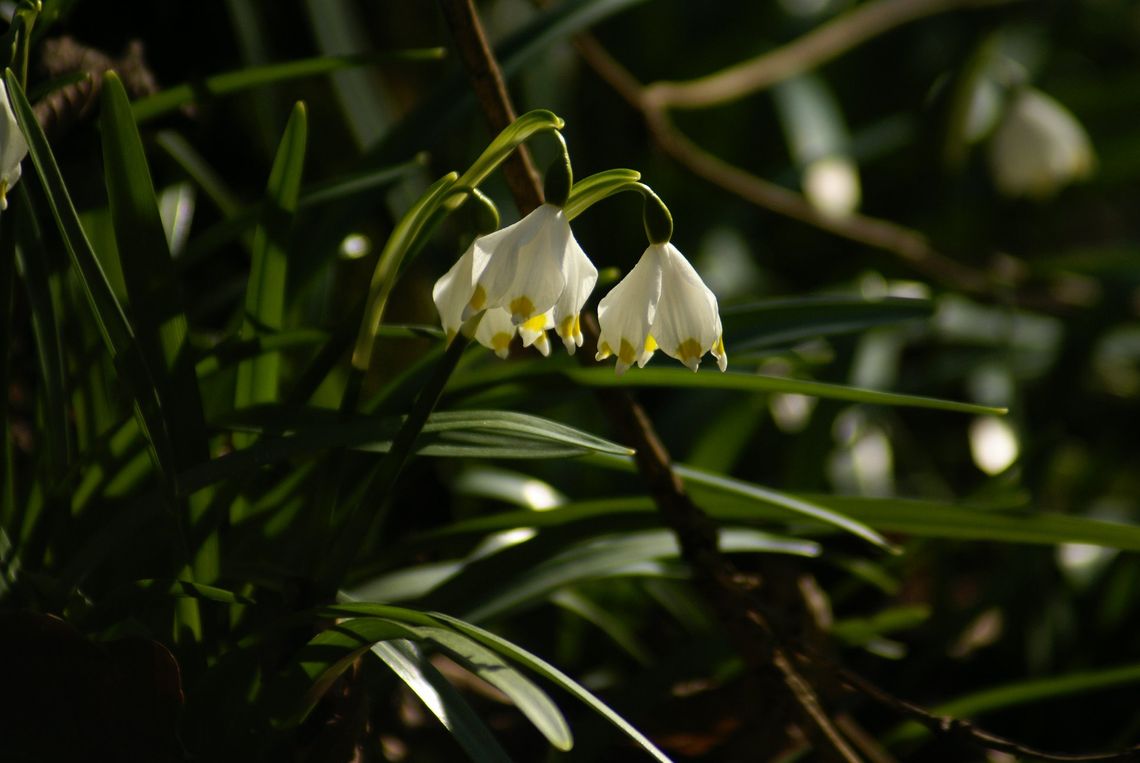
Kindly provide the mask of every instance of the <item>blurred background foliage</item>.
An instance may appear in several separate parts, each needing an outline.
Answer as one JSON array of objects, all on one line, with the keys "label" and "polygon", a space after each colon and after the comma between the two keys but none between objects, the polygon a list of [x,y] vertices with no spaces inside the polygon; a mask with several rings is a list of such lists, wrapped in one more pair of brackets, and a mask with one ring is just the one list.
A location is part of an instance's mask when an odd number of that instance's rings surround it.
[{"label": "blurred background foliage", "polygon": [[[171,493],[131,414],[138,385],[125,383],[102,342],[64,228],[51,216],[61,189],[37,177],[31,157],[0,221],[4,257],[17,259],[3,301],[7,447],[0,601],[8,619],[0,659],[33,698],[6,723],[39,731],[36,701],[91,674],[91,659],[115,674],[130,721],[172,731],[105,743],[125,760],[145,740],[143,759],[449,760],[500,744],[513,759],[627,760],[644,753],[555,683],[543,684],[574,730],[571,753],[548,751],[561,732],[547,700],[488,686],[479,653],[421,651],[406,631],[380,659],[451,679],[473,715],[449,734],[378,660],[356,660],[303,725],[291,722],[312,681],[352,649],[296,657],[333,617],[331,592],[455,616],[489,629],[552,663],[601,697],[675,760],[797,759],[803,745],[757,749],[753,716],[764,713],[722,631],[693,590],[641,482],[629,469],[609,425],[590,388],[602,379],[558,354],[545,361],[517,345],[506,363],[477,347],[467,351],[438,409],[508,411],[544,417],[539,436],[510,431],[437,441],[443,458],[414,458],[382,500],[388,512],[347,558],[329,560],[332,539],[378,468],[386,430],[332,416],[353,379],[346,357],[377,257],[396,222],[436,177],[467,167],[492,139],[451,49],[451,36],[435,3],[340,0],[152,2],[47,1],[34,33],[27,90],[33,105],[76,86],[94,50],[116,61],[138,121],[186,324],[197,390],[168,390],[159,408],[180,427],[209,426],[202,442],[173,444],[203,482]],[[721,542],[748,571],[759,553],[778,551],[821,606],[836,656],[896,693],[1046,750],[1089,751],[1127,747],[1140,735],[1140,650],[1137,398],[1140,393],[1140,7],[1124,0],[1017,2],[563,0],[555,3],[497,0],[477,4],[520,113],[545,108],[559,114],[578,178],[618,166],[636,169],[673,210],[676,242],[720,298],[731,374],[628,374],[699,504],[726,526]],[[701,108],[670,108],[667,126],[729,165],[798,195],[791,215],[694,172],[574,45],[585,32],[642,83],[697,79],[785,45],[870,6],[921,15],[760,91]],[[148,222],[114,210],[108,142],[130,131],[107,114],[112,95],[80,91],[42,123],[84,231],[115,295],[131,292],[132,244]],[[470,240],[472,215],[461,209],[401,271],[356,412],[390,417],[406,413],[442,349],[430,288]],[[573,231],[611,286],[645,248],[638,200],[623,194],[576,218]],[[987,754],[948,739],[929,739],[864,699],[837,700],[895,760],[984,760]],[[804,498],[885,534],[903,553],[893,555],[747,491],[758,485]],[[250,320],[250,260],[278,248],[288,257],[277,326]],[[267,398],[234,393],[253,352],[279,359]],[[956,411],[880,404],[863,389],[973,403]],[[275,160],[304,162],[296,211],[270,176]],[[104,738],[116,710],[73,725],[77,739]],[[498,173],[483,185],[510,223],[518,214]],[[849,395],[802,396],[795,379],[848,386]],[[278,65],[322,58],[330,70],[302,75]],[[189,83],[186,102],[165,107],[153,94]],[[553,139],[530,141],[540,168],[556,156]],[[46,737],[4,759],[43,759]],[[239,72],[231,93],[209,93],[224,72]],[[557,422],[574,427],[570,442],[552,440]],[[284,427],[297,450],[271,450]],[[388,613],[406,627],[447,627]],[[280,343],[277,356],[238,338]],[[138,300],[127,320],[147,322]]]}]

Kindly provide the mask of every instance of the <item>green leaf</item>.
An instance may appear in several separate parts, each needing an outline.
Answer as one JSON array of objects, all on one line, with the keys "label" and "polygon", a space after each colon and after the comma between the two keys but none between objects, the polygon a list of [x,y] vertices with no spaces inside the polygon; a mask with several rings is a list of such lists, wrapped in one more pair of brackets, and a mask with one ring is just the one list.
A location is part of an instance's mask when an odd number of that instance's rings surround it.
[{"label": "green leaf", "polygon": [[[53,480],[62,479],[72,455],[71,428],[68,421],[66,362],[63,339],[56,316],[62,312],[53,295],[49,265],[49,253],[46,249],[26,184],[15,189],[19,203],[12,211],[19,216],[19,242],[15,243],[15,232],[10,218],[6,221],[6,246],[15,246],[15,255],[30,311],[38,364],[43,387],[42,410],[49,471]],[[0,346],[11,347],[7,341]]]},{"label": "green leaf", "polygon": [[[879,531],[942,539],[1039,544],[1080,543],[1140,552],[1140,525],[1104,521],[1083,517],[1046,513],[1012,512],[925,500],[894,498],[861,498],[815,495],[804,497]],[[541,512],[515,511],[459,522],[423,536],[433,544],[446,537],[464,537],[517,528],[564,528],[579,522],[604,521],[633,530],[661,525],[651,498],[607,498],[567,504]],[[777,504],[753,500],[748,493],[706,483],[702,474],[679,467],[689,492],[703,509],[721,523],[793,523],[800,535],[834,531],[829,523],[790,513]],[[621,461],[608,456],[585,461],[611,467]]]},{"label": "green leaf", "polygon": [[[430,598],[431,606],[457,611],[470,621],[483,622],[499,617],[569,586],[612,576],[643,574],[648,562],[679,559],[680,555],[675,535],[667,529],[610,531],[603,520],[571,531],[543,534],[493,553],[478,557],[457,570]],[[727,552],[774,553],[814,556],[820,551],[815,543],[784,538],[748,528],[723,528],[720,535],[721,549]],[[374,582],[375,590],[383,591],[383,580]]]},{"label": "green leaf", "polygon": [[721,373],[713,370],[697,374],[682,368],[653,368],[637,369],[619,377],[610,368],[567,368],[561,372],[575,382],[590,387],[659,387],[733,390],[738,391],[791,393],[860,403],[925,408],[964,413],[998,415],[1006,413],[1006,409],[919,396],[879,391],[793,378],[741,373]]},{"label": "green leaf", "polygon": [[310,684],[299,704],[287,716],[290,722],[297,723],[304,720],[335,681],[356,659],[371,649],[376,642],[397,639],[407,639],[418,640],[421,636],[406,625],[390,620],[372,617],[365,617],[337,622],[311,639],[295,658],[294,665]]},{"label": "green leaf", "polygon": [[327,56],[252,67],[207,77],[204,81],[179,85],[138,100],[133,105],[135,119],[140,123],[169,112],[189,103],[300,78],[320,75],[352,67],[364,66],[387,61],[430,61],[442,59],[445,53],[444,48],[424,48],[381,52],[365,55]]},{"label": "green leaf", "polygon": [[865,522],[884,532],[901,533],[923,537],[1042,544],[1082,543],[1140,552],[1140,525],[1112,522],[1064,514],[1027,511],[997,511],[925,500],[894,498],[869,498],[838,496],[810,496],[811,500],[822,501],[839,511]]},{"label": "green leaf", "polygon": [[118,76],[111,71],[103,79],[101,126],[105,176],[118,253],[129,302],[128,308],[145,361],[154,372],[156,391],[167,421],[176,463],[181,470],[209,458],[202,402],[187,334],[187,323],[164,228],[139,132],[132,117],[126,92]]},{"label": "green leaf", "polygon": [[428,154],[422,153],[411,160],[391,166],[365,170],[331,178],[305,189],[299,198],[299,207],[303,209],[315,207],[385,187],[426,166],[428,162]]},{"label": "green leaf", "polygon": [[725,307],[721,312],[727,346],[735,352],[794,342],[818,336],[854,333],[878,326],[932,317],[935,305],[931,300],[892,298],[873,300],[850,297],[807,297],[794,299],[766,300],[750,304]]},{"label": "green leaf", "polygon": [[[161,130],[156,137],[156,144],[166,152],[183,170],[187,175],[210,199],[227,218],[235,216],[241,208],[241,203],[218,173],[188,140],[173,130]],[[251,214],[250,219],[254,220],[255,216]]]},{"label": "green leaf", "polygon": [[[734,495],[756,502],[778,507],[798,515],[818,521],[850,533],[886,550],[892,550],[892,546],[878,533],[865,523],[819,503],[804,499],[752,483],[683,466],[675,466],[675,471],[685,482],[699,485],[703,488]],[[694,497],[700,503],[699,493],[694,490]]]},{"label": "green leaf", "polygon": [[[8,528],[19,537],[20,529],[16,514],[16,497],[17,493],[14,463],[13,442],[10,432],[9,412],[10,406],[6,404],[0,407],[0,599],[3,597],[14,574],[9,572],[9,557],[10,543],[4,528]],[[12,309],[16,271],[16,254],[15,237],[5,219],[0,218],[0,347],[6,348],[0,354],[0,389],[10,390],[11,352],[6,349],[12,346]],[[21,203],[20,207],[27,207],[27,203]]]},{"label": "green leaf", "polygon": [[464,698],[422,655],[416,644],[407,640],[391,640],[375,644],[371,649],[421,700],[451,734],[472,760],[491,763],[510,763],[510,758]]},{"label": "green leaf", "polygon": [[[191,491],[281,460],[314,454],[337,448],[348,448],[381,453],[387,453],[402,422],[400,417],[345,416],[333,411],[313,409],[294,411],[267,406],[237,412],[221,424],[236,431],[262,435],[261,439],[249,447],[210,461],[182,475],[184,490]],[[414,452],[420,455],[441,457],[554,458],[590,453],[629,454],[629,449],[566,425],[528,414],[504,411],[458,411],[431,414],[415,444]]]},{"label": "green leaf", "polygon": [[651,650],[644,644],[635,631],[636,623],[628,622],[623,611],[610,611],[574,589],[563,589],[550,596],[550,602],[576,615],[597,628],[606,635],[620,648],[645,667],[652,665],[653,659]]},{"label": "green leaf", "polygon": [[524,666],[550,680],[594,710],[640,745],[647,752],[661,763],[671,763],[670,759],[645,736],[585,688],[557,668],[529,652],[488,631],[447,615],[436,612],[432,616],[476,640],[514,662]]},{"label": "green leaf", "polygon": [[471,637],[455,630],[439,626],[413,626],[414,630],[424,638],[433,642],[441,647],[478,676],[507,695],[519,709],[556,749],[566,751],[573,747],[572,735],[563,715],[546,694],[529,679],[500,657],[499,653],[490,649]]},{"label": "green leaf", "polygon": [[836,621],[830,629],[831,635],[849,645],[863,645],[876,638],[890,632],[912,629],[928,621],[930,616],[930,607],[926,605],[910,605],[890,608],[869,617],[848,618]]},{"label": "green leaf", "polygon": [[[297,205],[306,147],[307,129],[306,109],[303,103],[297,102],[279,145],[266,190],[266,206],[254,235],[251,268],[245,302],[245,318],[240,336],[247,341],[265,331],[281,330],[285,307],[288,237]],[[242,408],[258,403],[275,402],[278,396],[280,354],[267,352],[239,365],[235,395],[235,407]]]},{"label": "green leaf", "polygon": [[176,471],[173,460],[173,448],[166,426],[154,376],[147,366],[131,326],[83,229],[47,140],[15,75],[9,69],[4,74],[13,111],[28,143],[30,156],[35,167],[62,239],[76,269],[91,307],[100,336],[115,362],[121,380],[129,389],[136,402],[136,412],[155,461],[167,477],[173,478]]},{"label": "green leaf", "polygon": [[452,379],[447,389],[448,393],[468,392],[493,385],[532,380],[536,377],[562,377],[582,386],[593,388],[618,387],[638,388],[717,389],[747,392],[790,393],[869,404],[914,407],[984,415],[1001,415],[1008,411],[1004,408],[979,405],[906,394],[887,392],[807,380],[749,373],[720,372],[713,369],[695,373],[684,368],[663,366],[635,369],[618,377],[610,367],[587,368],[547,359],[547,360],[494,365],[466,372]]}]

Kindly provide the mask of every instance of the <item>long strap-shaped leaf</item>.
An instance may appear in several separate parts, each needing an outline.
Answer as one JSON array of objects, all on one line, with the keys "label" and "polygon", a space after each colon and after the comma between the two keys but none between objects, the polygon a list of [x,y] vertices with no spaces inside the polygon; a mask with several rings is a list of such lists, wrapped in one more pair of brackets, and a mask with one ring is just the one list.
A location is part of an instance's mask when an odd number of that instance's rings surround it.
[{"label": "long strap-shaped leaf", "polygon": [[473,761],[484,763],[512,763],[509,757],[486,726],[459,692],[439,673],[412,640],[393,640],[374,644],[372,650],[421,700],[453,736]]},{"label": "long strap-shaped leaf", "polygon": [[42,183],[48,203],[66,248],[78,273],[102,338],[115,363],[120,379],[130,391],[136,401],[136,415],[145,434],[153,457],[164,476],[171,480],[176,473],[172,447],[153,375],[146,363],[133,330],[82,227],[51,149],[17,78],[11,70],[6,70],[5,77],[11,104],[18,123],[28,142],[30,156]]},{"label": "long strap-shaped leaf", "polygon": [[176,276],[147,161],[125,89],[117,75],[110,71],[104,79],[101,121],[105,176],[118,253],[129,302],[128,308],[140,348],[155,377],[156,390],[169,425],[175,460],[180,470],[208,459],[208,446],[200,392],[189,345],[187,321],[177,289]]},{"label": "long strap-shaped leaf", "polygon": [[365,66],[388,61],[432,61],[442,59],[445,53],[442,47],[387,51],[365,55],[326,56],[245,68],[208,77],[199,83],[188,83],[175,86],[137,101],[132,107],[139,122],[150,120],[204,97],[217,97],[299,78],[316,76],[352,67]]},{"label": "long strap-shaped leaf", "polygon": [[486,630],[436,611],[432,616],[516,663],[524,666],[543,676],[583,702],[635,741],[648,753],[662,763],[670,763],[670,759],[645,736],[588,690],[562,671],[533,654]]},{"label": "long strap-shaped leaf", "polygon": [[[266,202],[261,220],[254,234],[251,270],[245,298],[245,317],[241,333],[241,339],[252,339],[262,329],[280,329],[284,317],[287,268],[287,237],[297,206],[306,147],[307,133],[306,108],[299,102],[295,107],[280,142],[266,189]],[[239,365],[235,395],[235,406],[240,408],[259,403],[273,402],[277,400],[280,357],[278,353],[265,353]]]}]

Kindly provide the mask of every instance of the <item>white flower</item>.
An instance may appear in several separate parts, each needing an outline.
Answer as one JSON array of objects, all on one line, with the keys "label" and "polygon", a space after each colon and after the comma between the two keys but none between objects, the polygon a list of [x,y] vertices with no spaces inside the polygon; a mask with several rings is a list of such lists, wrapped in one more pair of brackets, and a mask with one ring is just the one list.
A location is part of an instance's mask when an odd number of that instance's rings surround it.
[{"label": "white flower", "polygon": [[3,81],[0,81],[0,211],[7,208],[6,194],[21,177],[21,162],[28,152],[28,146],[15,118],[9,102],[7,89]]},{"label": "white flower", "polygon": [[617,356],[616,371],[620,376],[634,363],[643,368],[655,350],[660,349],[696,372],[703,354],[712,351],[722,372],[727,368],[727,361],[716,297],[676,247],[667,242],[649,246],[633,269],[599,304],[598,313],[601,330],[597,360],[613,355]]},{"label": "white flower", "polygon": [[1075,117],[1060,103],[1040,91],[1030,88],[1022,88],[1013,94],[1003,119],[994,133],[990,146],[990,164],[998,189],[1006,195],[1014,197],[1023,196],[1044,199],[1071,182],[1087,177],[1095,166],[1095,157],[1087,134]]},{"label": "white flower", "polygon": [[[583,341],[579,325],[579,313],[597,281],[597,271],[575,240],[562,208],[544,204],[515,224],[476,239],[450,270],[434,285],[433,296],[449,341],[466,319],[481,311],[487,311],[474,337],[504,357],[516,326],[525,346],[533,345],[545,355],[550,351],[546,330],[554,327],[571,354]],[[511,329],[502,322],[505,317]]]}]

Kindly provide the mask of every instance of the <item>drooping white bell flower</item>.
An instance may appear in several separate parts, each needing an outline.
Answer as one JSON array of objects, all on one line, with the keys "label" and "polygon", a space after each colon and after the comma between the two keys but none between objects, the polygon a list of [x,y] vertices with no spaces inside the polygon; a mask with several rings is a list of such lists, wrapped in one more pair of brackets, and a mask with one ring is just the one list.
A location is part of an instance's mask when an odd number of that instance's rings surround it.
[{"label": "drooping white bell flower", "polygon": [[[551,311],[516,326],[510,314],[501,308],[493,308],[485,311],[472,337],[502,358],[508,357],[510,344],[516,333],[522,334],[524,346],[534,345],[543,355],[549,355],[550,345],[545,332],[554,325]],[[485,258],[477,258],[474,242],[446,274],[437,281],[433,289],[433,298],[438,310],[449,343],[462,328],[462,314],[473,290],[472,283],[478,259],[485,263]]]},{"label": "drooping white bell flower", "polygon": [[[449,340],[459,331],[463,321],[481,311],[487,311],[474,337],[503,357],[516,328],[526,346],[534,346],[546,356],[551,352],[546,330],[554,327],[571,353],[583,342],[579,324],[579,314],[597,281],[597,271],[574,238],[562,208],[545,203],[515,224],[477,238],[448,272],[435,283],[433,297]],[[504,316],[512,328],[508,330],[502,320]]]},{"label": "drooping white bell flower", "polygon": [[617,355],[616,372],[621,375],[635,362],[643,368],[657,348],[696,371],[704,354],[711,351],[716,358],[721,372],[727,368],[727,357],[723,343],[723,332],[716,298],[678,249],[668,241],[649,245],[634,269],[599,303],[598,314],[601,329],[596,359],[600,360],[612,355]]},{"label": "drooping white bell flower", "polygon": [[[500,307],[506,308],[517,325],[553,309],[555,325],[561,328],[567,317],[576,318],[597,281],[597,271],[575,240],[563,210],[553,204],[543,204],[518,222],[476,240],[476,261],[473,291],[463,314],[465,318],[482,309]],[[482,259],[486,263],[479,269]]]},{"label": "drooping white bell flower", "polygon": [[0,79],[0,211],[7,208],[7,192],[14,186],[21,176],[21,162],[28,152],[28,146],[16,120],[9,101],[6,85]]},{"label": "drooping white bell flower", "polygon": [[1087,133],[1071,112],[1053,98],[1036,89],[1024,87],[1012,94],[1004,116],[994,133],[989,148],[990,165],[998,189],[1007,196],[1045,199],[1067,184],[1087,177],[1094,170],[1095,158]]}]

